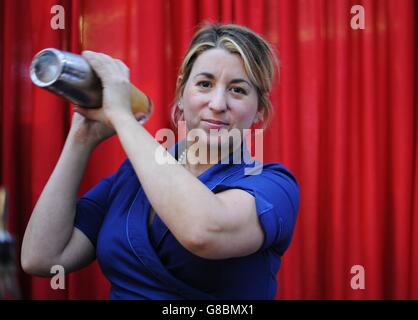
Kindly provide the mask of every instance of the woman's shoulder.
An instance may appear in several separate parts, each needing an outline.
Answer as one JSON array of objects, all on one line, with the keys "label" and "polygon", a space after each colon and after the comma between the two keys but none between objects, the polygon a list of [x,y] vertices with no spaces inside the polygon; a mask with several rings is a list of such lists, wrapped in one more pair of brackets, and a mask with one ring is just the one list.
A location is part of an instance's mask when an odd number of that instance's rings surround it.
[{"label": "woman's shoulder", "polygon": [[129,159],[125,159],[120,165],[118,169],[117,170],[116,174],[120,176],[125,174],[134,172],[134,171],[133,167]]},{"label": "woman's shoulder", "polygon": [[114,181],[113,179],[114,184],[113,188],[119,189],[130,184],[129,181],[133,183],[137,183],[138,179],[136,175],[132,165],[129,159],[125,159],[120,165],[114,174],[113,173]]},{"label": "woman's shoulder", "polygon": [[268,163],[263,163],[263,170],[267,171],[265,172],[268,173],[279,174],[284,174],[288,176],[297,183],[297,181],[291,170],[282,164],[277,162],[266,162]]},{"label": "woman's shoulder", "polygon": [[298,182],[294,174],[287,167],[280,163],[276,162],[265,162],[255,161],[251,163],[247,163],[243,166],[243,170],[239,170],[234,174],[233,179],[247,179],[252,180],[275,179],[282,179],[287,180],[298,186]]},{"label": "woman's shoulder", "polygon": [[232,171],[232,174],[228,174],[217,187],[221,190],[231,188],[238,188],[246,190],[250,190],[254,193],[262,193],[268,195],[271,199],[275,198],[280,194],[284,192],[295,204],[299,202],[299,186],[297,180],[291,171],[286,167],[284,165],[277,162],[270,162],[264,163],[256,161],[251,164],[246,164],[242,166],[236,166],[237,169]]}]

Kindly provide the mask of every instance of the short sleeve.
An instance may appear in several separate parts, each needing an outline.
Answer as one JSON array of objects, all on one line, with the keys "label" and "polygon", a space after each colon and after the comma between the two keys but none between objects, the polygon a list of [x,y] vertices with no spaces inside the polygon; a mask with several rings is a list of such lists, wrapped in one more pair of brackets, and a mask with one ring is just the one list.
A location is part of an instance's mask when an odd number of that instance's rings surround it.
[{"label": "short sleeve", "polygon": [[81,231],[88,237],[92,244],[96,247],[98,235],[109,205],[109,200],[112,189],[116,181],[125,167],[129,164],[125,161],[120,167],[117,172],[110,176],[103,179],[96,185],[82,196],[78,201],[76,205],[76,212],[74,226]]},{"label": "short sleeve", "polygon": [[290,172],[284,167],[279,164],[270,163],[264,165],[260,174],[254,175],[244,175],[231,179],[227,179],[217,186],[218,192],[223,190],[235,188],[244,190],[251,194],[255,199],[256,203],[256,208],[260,224],[264,232],[264,241],[260,250],[264,250],[272,246],[276,248],[280,254],[284,253],[291,241],[299,207],[299,188],[296,180]]}]

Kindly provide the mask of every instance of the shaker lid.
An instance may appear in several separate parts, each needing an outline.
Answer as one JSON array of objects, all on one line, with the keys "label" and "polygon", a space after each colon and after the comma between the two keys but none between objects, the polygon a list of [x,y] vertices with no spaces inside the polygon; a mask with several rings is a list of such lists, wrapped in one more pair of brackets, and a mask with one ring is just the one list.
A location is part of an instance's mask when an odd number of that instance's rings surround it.
[{"label": "shaker lid", "polygon": [[58,79],[62,72],[64,59],[62,54],[59,50],[52,48],[46,48],[37,53],[33,59],[30,68],[30,77],[33,83],[40,87],[46,87],[52,84]]}]

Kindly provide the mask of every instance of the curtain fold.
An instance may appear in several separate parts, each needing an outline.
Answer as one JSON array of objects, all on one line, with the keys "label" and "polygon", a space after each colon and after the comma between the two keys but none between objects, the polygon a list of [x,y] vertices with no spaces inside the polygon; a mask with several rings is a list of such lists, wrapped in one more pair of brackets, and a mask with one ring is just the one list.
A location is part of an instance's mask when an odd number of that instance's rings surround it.
[{"label": "curtain fold", "polygon": [[[172,0],[104,0],[99,2],[92,0],[3,0],[0,5],[1,50],[0,55],[1,88],[0,113],[0,181],[9,191],[10,231],[16,235],[20,244],[31,212],[59,157],[70,125],[71,106],[62,99],[32,85],[28,73],[29,64],[35,53],[44,48],[51,47],[78,52],[84,49],[104,52],[123,60],[130,68],[132,82],[151,97],[155,106],[154,115],[145,126],[154,135],[159,128],[169,128],[169,112],[173,101],[177,71],[192,35],[202,21],[231,22],[245,25],[264,35],[272,44],[279,56],[280,68],[271,97],[275,108],[273,120],[264,137],[264,160],[282,162],[296,175],[301,188],[301,207],[293,241],[285,255],[278,277],[277,299],[418,299],[418,145],[417,16],[418,4],[412,0],[298,0],[218,0],[214,1]],[[25,299],[107,299],[110,286],[95,263],[85,269],[67,276],[66,290],[51,290],[50,280],[19,274]],[[113,137],[95,150],[86,170],[79,194],[83,194],[105,176],[113,173],[126,156],[117,138]],[[350,26],[352,5],[361,5],[365,8],[366,29],[353,31]],[[65,9],[65,30],[54,30],[50,28],[51,7],[57,3]],[[351,268],[356,265],[364,266],[365,290],[353,290]]]}]

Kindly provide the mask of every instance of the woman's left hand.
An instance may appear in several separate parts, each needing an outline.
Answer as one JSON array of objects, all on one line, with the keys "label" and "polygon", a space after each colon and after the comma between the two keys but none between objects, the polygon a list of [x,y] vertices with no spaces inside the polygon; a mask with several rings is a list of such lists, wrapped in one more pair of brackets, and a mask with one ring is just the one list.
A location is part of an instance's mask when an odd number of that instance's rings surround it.
[{"label": "woman's left hand", "polygon": [[96,112],[99,110],[90,110],[86,108],[82,111],[83,115],[92,120],[103,122],[113,128],[115,120],[119,117],[134,116],[131,110],[131,102],[130,98],[131,94],[131,86],[129,76],[129,69],[121,60],[115,59],[106,54],[90,51],[83,51],[82,55],[88,62],[102,81],[103,93],[102,112]]}]

